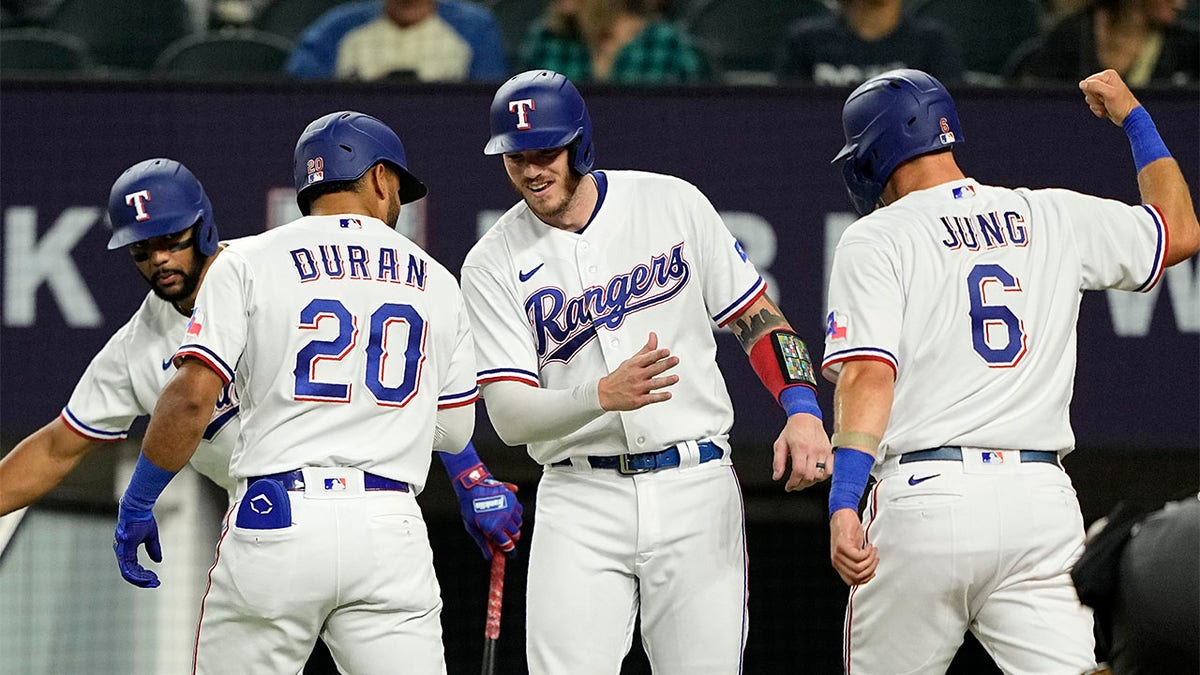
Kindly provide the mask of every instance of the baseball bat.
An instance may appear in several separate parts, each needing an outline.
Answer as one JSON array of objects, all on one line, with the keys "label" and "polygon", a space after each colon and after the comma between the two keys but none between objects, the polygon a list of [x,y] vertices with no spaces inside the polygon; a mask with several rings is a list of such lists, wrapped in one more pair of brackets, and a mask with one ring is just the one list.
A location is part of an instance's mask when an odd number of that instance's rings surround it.
[{"label": "baseball bat", "polygon": [[502,552],[493,547],[493,556],[491,564],[490,581],[485,628],[485,639],[482,663],[482,675],[495,675],[496,652],[500,631],[506,557]]}]

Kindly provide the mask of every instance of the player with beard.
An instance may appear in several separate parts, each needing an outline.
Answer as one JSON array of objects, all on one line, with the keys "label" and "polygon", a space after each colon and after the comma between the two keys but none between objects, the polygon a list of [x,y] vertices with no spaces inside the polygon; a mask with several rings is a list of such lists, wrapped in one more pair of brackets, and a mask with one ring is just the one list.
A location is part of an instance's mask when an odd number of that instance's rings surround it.
[{"label": "player with beard", "polygon": [[[126,439],[133,420],[152,411],[162,388],[174,372],[169,359],[184,338],[191,310],[206,270],[220,252],[212,208],[201,184],[186,167],[172,159],[158,158],[142,161],[123,172],[111,188],[107,214],[113,232],[108,248],[127,247],[135,265],[152,290],[129,321],[113,335],[89,365],[60,415],[25,439],[0,461],[0,515],[30,505],[58,485],[90,452],[102,444]],[[229,458],[238,434],[238,401],[232,383],[220,395],[191,466],[228,492],[235,486],[228,474]]]}]

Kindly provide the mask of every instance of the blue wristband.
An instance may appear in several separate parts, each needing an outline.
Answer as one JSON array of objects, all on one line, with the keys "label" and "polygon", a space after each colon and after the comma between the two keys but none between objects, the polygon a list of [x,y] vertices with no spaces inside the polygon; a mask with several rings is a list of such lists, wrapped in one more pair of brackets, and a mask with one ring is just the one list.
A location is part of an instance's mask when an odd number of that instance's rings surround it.
[{"label": "blue wristband", "polygon": [[1139,105],[1128,114],[1122,125],[1129,139],[1136,170],[1139,173],[1148,164],[1159,159],[1171,157],[1152,119],[1144,107]]},{"label": "blue wristband", "polygon": [[834,448],[834,464],[829,499],[829,514],[830,518],[838,510],[845,508],[853,509],[856,513],[875,461],[872,455],[853,448]]},{"label": "blue wristband", "polygon": [[141,454],[139,458],[121,501],[122,505],[132,510],[136,513],[150,513],[157,499],[176,474],[159,467],[148,459],[145,455]]},{"label": "blue wristband", "polygon": [[810,387],[803,385],[793,385],[783,389],[779,396],[780,403],[789,417],[794,414],[801,413],[811,414],[817,418],[822,419],[821,411],[818,405],[815,392]]},{"label": "blue wristband", "polygon": [[483,463],[470,440],[463,450],[459,453],[455,453],[437,452],[450,478],[455,478],[465,471]]}]

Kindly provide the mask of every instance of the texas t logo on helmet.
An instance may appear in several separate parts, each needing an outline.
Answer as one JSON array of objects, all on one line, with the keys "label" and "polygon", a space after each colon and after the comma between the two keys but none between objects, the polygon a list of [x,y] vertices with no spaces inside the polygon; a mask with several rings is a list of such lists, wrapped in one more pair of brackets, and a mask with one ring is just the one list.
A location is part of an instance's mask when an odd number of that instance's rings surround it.
[{"label": "texas t logo on helmet", "polygon": [[140,191],[125,195],[125,203],[135,208],[137,213],[135,221],[142,222],[151,218],[145,207],[145,201],[151,201],[151,196],[149,190],[142,190]]},{"label": "texas t logo on helmet", "polygon": [[519,130],[527,130],[533,128],[528,119],[528,111],[537,109],[535,103],[532,98],[517,100],[508,102],[509,112],[517,112],[517,123],[516,128]]}]

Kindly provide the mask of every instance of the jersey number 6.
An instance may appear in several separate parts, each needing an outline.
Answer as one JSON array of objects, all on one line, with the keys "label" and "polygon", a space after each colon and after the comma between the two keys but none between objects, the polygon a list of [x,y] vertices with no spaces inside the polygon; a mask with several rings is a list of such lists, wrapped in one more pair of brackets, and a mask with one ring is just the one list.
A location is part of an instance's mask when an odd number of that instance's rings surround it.
[{"label": "jersey number 6", "polygon": [[[998,284],[1004,292],[1022,293],[1019,280],[1001,266],[994,264],[979,264],[972,269],[967,278],[970,301],[970,316],[974,349],[991,368],[1006,368],[1015,366],[1027,352],[1027,338],[1022,321],[1005,304],[987,304],[985,297],[989,284]],[[996,329],[1002,329],[1007,338],[1002,347],[994,347],[991,338]]]},{"label": "jersey number 6", "polygon": [[[412,305],[387,302],[371,313],[366,351],[365,384],[380,406],[403,407],[416,393],[425,356],[424,351],[426,322]],[[317,364],[324,360],[340,361],[348,355],[356,345],[358,334],[357,319],[339,300],[318,298],[309,302],[301,312],[299,329],[314,330],[322,319],[337,320],[338,334],[331,340],[312,340],[299,350],[296,358],[294,396],[295,400],[337,402],[350,402],[351,384],[319,381],[314,379]],[[384,385],[385,368],[395,357],[388,352],[387,339],[396,323],[408,324],[407,337],[403,346],[403,374],[396,386]]]}]

